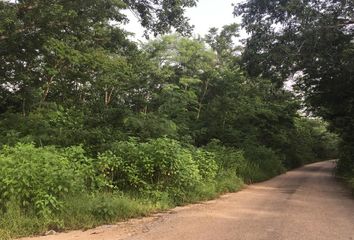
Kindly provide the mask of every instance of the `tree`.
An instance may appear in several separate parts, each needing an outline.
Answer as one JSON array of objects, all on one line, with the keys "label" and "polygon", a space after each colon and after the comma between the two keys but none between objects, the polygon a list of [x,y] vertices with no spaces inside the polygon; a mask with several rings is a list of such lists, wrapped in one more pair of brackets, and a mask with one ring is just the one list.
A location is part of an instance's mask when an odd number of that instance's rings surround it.
[{"label": "tree", "polygon": [[[294,79],[298,88],[302,93],[309,109],[312,113],[322,117],[330,122],[332,129],[338,132],[341,136],[350,146],[354,146],[354,104],[354,23],[353,19],[354,9],[354,2],[333,0],[327,1],[318,1],[314,0],[304,1],[296,0],[270,1],[250,0],[237,6],[234,14],[243,16],[243,25],[250,35],[243,58],[244,67],[250,75],[269,77],[280,85],[290,77]],[[349,155],[354,156],[354,150]]]},{"label": "tree", "polygon": [[239,37],[239,25],[235,23],[233,24],[223,26],[221,30],[214,28],[210,28],[209,33],[205,37],[205,42],[217,53],[218,59],[221,64],[225,64],[226,61],[235,60],[235,56],[240,55],[241,47],[235,44],[235,38]]},{"label": "tree", "polygon": [[190,30],[187,20],[183,15],[185,7],[196,5],[194,1],[153,1],[89,0],[68,1],[64,0],[53,0],[49,1],[37,0],[21,0],[16,2],[0,1],[0,90],[5,96],[14,95],[18,96],[12,106],[22,110],[23,114],[27,114],[31,108],[42,105],[49,97],[51,101],[61,102],[65,99],[70,99],[72,103],[83,103],[95,93],[100,92],[104,95],[100,97],[105,105],[109,104],[118,85],[125,81],[130,72],[128,58],[136,53],[136,46],[126,38],[128,34],[119,26],[127,21],[127,17],[121,12],[128,7],[139,13],[142,20],[142,25],[156,34],[167,32],[172,26],[181,32]]},{"label": "tree", "polygon": [[189,23],[188,18],[184,16],[184,12],[187,7],[195,7],[198,0],[134,0],[124,0],[128,7],[138,18],[142,26],[146,29],[145,36],[147,37],[151,31],[155,36],[160,33],[169,33],[172,27],[180,33],[190,34],[193,28]]},{"label": "tree", "polygon": [[179,124],[181,135],[190,134],[195,121],[200,121],[201,111],[204,111],[204,104],[206,100],[206,95],[213,80],[215,73],[216,57],[214,53],[208,49],[202,41],[183,37],[179,35],[170,35],[150,42],[143,48],[149,55],[151,60],[155,63],[159,70],[164,74],[165,78],[160,86],[161,91],[155,100],[155,103],[158,102],[158,111],[168,116],[172,120]]}]

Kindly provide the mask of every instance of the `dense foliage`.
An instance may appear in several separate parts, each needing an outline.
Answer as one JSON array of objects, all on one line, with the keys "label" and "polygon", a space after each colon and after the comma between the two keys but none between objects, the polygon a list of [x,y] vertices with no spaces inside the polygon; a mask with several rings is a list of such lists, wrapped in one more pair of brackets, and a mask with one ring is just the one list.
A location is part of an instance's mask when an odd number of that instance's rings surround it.
[{"label": "dense foliage", "polygon": [[310,162],[336,157],[336,135],[327,132],[327,124],[319,119],[300,116],[301,98],[281,87],[268,75],[256,76],[243,70],[240,57],[241,47],[234,44],[233,38],[238,35],[238,25],[234,24],[218,29],[212,28],[207,36],[198,39],[188,38],[178,34],[161,36],[140,46],[130,40],[121,26],[126,20],[122,10],[129,8],[139,16],[148,33],[166,33],[171,27],[186,34],[191,30],[183,14],[185,7],[193,6],[196,1],[131,1],[106,1],[22,0],[24,1],[0,1],[0,235],[17,236],[42,233],[49,229],[59,230],[88,227],[140,215],[180,204],[212,198],[222,193],[240,189],[243,183],[250,183],[268,179],[287,170]]},{"label": "dense foliage", "polygon": [[40,148],[36,148],[32,145],[27,145],[19,144],[12,148],[5,147],[0,156],[1,161],[0,180],[1,185],[0,196],[1,208],[4,212],[9,202],[17,202],[24,210],[34,210],[42,215],[47,214],[59,209],[61,204],[59,199],[68,194],[77,194],[85,189],[85,171],[82,169],[85,163],[76,164],[75,159],[68,159],[68,153],[73,149],[65,149],[65,153],[60,153],[52,147]]},{"label": "dense foliage", "polygon": [[310,112],[323,118],[330,123],[330,128],[342,138],[341,156],[338,168],[340,174],[346,177],[354,178],[354,113],[353,109],[354,91],[354,23],[353,19],[354,7],[354,1],[329,0],[325,1],[310,0],[306,1],[293,0],[275,1],[266,1],[250,0],[235,7],[235,14],[243,16],[243,25],[250,34],[243,57],[243,66],[251,76],[264,76],[271,79],[279,85],[290,78],[296,83],[296,87],[303,96],[307,107]]}]

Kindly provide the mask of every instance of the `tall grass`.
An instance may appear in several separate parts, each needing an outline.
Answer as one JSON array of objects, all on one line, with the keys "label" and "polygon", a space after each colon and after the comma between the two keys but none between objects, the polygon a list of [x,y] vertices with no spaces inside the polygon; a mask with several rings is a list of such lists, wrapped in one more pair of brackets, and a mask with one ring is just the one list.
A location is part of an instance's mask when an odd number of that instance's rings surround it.
[{"label": "tall grass", "polygon": [[[102,193],[92,194],[82,194],[71,197],[64,200],[62,210],[49,216],[39,216],[34,213],[22,211],[19,205],[13,204],[8,205],[5,213],[0,214],[0,240],[6,240],[17,237],[36,235],[40,235],[50,230],[61,231],[79,229],[87,229],[101,225],[114,223],[131,218],[145,216],[160,211],[164,211],[177,205],[176,201],[166,193],[162,192],[152,192],[143,194],[137,194],[133,197],[123,194]],[[190,192],[182,201],[179,200],[178,205],[213,199],[217,197],[222,193],[239,190],[243,185],[241,179],[232,174],[226,174],[220,177],[216,182],[210,182],[197,187],[194,192]]]}]

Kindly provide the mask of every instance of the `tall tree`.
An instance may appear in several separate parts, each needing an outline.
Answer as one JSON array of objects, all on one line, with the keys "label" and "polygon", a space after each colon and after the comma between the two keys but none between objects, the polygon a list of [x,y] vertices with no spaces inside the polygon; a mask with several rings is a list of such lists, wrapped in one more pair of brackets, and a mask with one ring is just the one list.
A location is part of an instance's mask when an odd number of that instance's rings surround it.
[{"label": "tall tree", "polygon": [[219,29],[214,27],[210,29],[208,33],[205,37],[205,40],[209,45],[216,53],[218,57],[218,60],[222,66],[225,62],[229,61],[233,62],[236,58],[235,57],[241,53],[242,48],[235,43],[236,38],[240,36],[239,33],[239,25],[235,23],[223,26],[219,32]]},{"label": "tall tree", "polygon": [[70,99],[72,103],[82,102],[88,98],[87,94],[102,92],[102,101],[105,105],[109,104],[120,82],[124,82],[129,74],[129,56],[133,55],[137,47],[127,39],[127,34],[121,27],[128,20],[121,10],[128,8],[139,13],[142,20],[142,25],[155,33],[164,33],[173,27],[182,32],[191,30],[183,14],[186,7],[195,5],[195,1],[171,1],[167,0],[159,1],[88,0],[69,1],[65,0],[53,0],[49,1],[37,0],[20,0],[18,1],[0,1],[0,88],[5,102],[8,97],[16,94],[17,98],[12,105],[17,109],[21,109],[24,115],[34,106],[43,104],[49,97],[53,101],[60,101],[64,99]]},{"label": "tall tree", "polygon": [[[311,0],[292,0],[272,1],[250,0],[235,7],[235,14],[243,16],[243,25],[250,35],[243,58],[244,66],[251,75],[260,75],[268,77],[281,84],[291,76],[295,79],[297,86],[302,92],[310,110],[314,113],[330,121],[332,128],[339,132],[346,142],[354,149],[354,66],[354,2],[343,0],[329,0],[325,1]],[[354,156],[353,149],[350,154]]]}]

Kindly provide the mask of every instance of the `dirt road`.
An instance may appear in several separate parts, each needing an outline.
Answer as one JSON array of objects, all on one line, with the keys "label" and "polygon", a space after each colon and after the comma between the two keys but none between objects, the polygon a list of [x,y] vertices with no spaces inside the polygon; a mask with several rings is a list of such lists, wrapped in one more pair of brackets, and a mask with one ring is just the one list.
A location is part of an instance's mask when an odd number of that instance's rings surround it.
[{"label": "dirt road", "polygon": [[332,172],[334,165],[332,161],[312,164],[280,176],[266,182],[249,186],[244,190],[237,193],[228,194],[216,200],[174,209],[168,213],[160,214],[148,218],[133,220],[113,226],[105,226],[84,232],[78,231],[44,237],[34,238],[30,240],[149,240],[250,240],[254,239],[271,240],[310,240],[314,239],[323,240],[354,240],[354,200],[351,196],[350,192],[334,179]]}]

